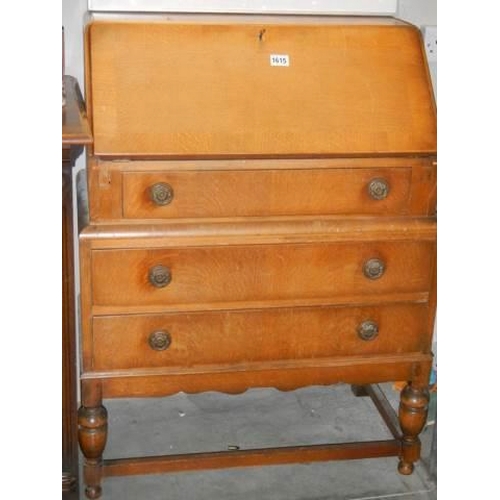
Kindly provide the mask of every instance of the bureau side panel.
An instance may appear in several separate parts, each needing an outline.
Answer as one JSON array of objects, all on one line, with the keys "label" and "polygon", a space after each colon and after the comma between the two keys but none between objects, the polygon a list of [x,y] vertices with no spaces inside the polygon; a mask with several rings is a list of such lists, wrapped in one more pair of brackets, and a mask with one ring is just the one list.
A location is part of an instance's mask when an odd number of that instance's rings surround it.
[{"label": "bureau side panel", "polygon": [[80,267],[80,326],[81,330],[80,343],[81,371],[84,372],[92,369],[92,303],[93,299],[92,294],[92,262],[91,241],[80,237],[79,247]]}]

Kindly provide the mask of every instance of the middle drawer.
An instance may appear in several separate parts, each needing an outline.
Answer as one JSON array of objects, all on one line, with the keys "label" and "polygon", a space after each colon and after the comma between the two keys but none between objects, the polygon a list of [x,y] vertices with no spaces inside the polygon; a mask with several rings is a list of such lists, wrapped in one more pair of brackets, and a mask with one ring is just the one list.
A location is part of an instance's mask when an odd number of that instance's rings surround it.
[{"label": "middle drawer", "polygon": [[433,243],[428,241],[371,242],[240,245],[172,248],[122,249],[96,249],[92,251],[92,301],[95,306],[113,306],[124,307],[137,306],[174,307],[195,305],[198,310],[212,304],[237,303],[254,303],[266,301],[319,300],[330,302],[340,297],[427,292],[429,288],[432,268]]}]

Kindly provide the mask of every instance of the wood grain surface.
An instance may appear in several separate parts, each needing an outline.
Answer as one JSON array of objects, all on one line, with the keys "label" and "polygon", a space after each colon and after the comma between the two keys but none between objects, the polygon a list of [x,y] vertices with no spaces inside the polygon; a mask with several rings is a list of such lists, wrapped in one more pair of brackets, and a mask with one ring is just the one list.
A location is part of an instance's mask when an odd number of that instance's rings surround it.
[{"label": "wood grain surface", "polygon": [[[86,27],[89,73],[88,97],[91,101],[95,155],[142,157],[250,156],[333,155],[429,154],[436,151],[436,131],[435,108],[419,30],[405,23],[387,24],[374,18],[361,23],[328,24],[320,18],[291,25],[277,21],[247,22],[243,20],[229,24],[218,18],[197,22],[163,19],[156,22],[138,19],[134,21],[116,19],[95,20]],[[290,63],[287,67],[272,66],[269,58],[274,54],[288,55]]]},{"label": "wood grain surface", "polygon": [[[253,310],[177,313],[154,315],[132,315],[95,317],[93,321],[93,370],[102,370],[171,366],[191,366],[223,363],[236,364],[260,361],[295,359],[317,359],[334,356],[383,354],[425,351],[429,347],[426,332],[427,304],[408,304],[404,303],[379,306],[349,307],[306,307]],[[155,351],[149,344],[150,335],[155,332],[167,332],[171,338],[171,343],[165,350]],[[366,321],[374,321],[378,326],[378,335],[371,340],[363,340],[358,333],[359,326]]]},{"label": "wood grain surface", "polygon": [[[88,162],[90,193],[90,211],[93,221],[127,220],[193,218],[254,217],[306,215],[434,215],[436,204],[436,172],[435,161],[432,157],[416,158],[379,158],[238,160],[207,160],[107,161],[93,157]],[[172,194],[172,201],[165,205],[154,204],[150,190],[158,183],[169,184]],[[381,180],[387,184],[388,194],[384,199],[374,199],[369,192],[370,182]]]},{"label": "wood grain surface", "polygon": [[[141,250],[95,250],[92,255],[92,293],[94,305],[127,307],[138,305],[142,306],[203,304],[209,309],[211,303],[225,302],[281,301],[279,300],[329,298],[332,302],[339,297],[353,295],[369,295],[387,293],[423,292],[429,289],[432,272],[432,243],[418,242],[403,242],[395,243],[380,242],[353,245],[345,244],[329,244],[222,246],[215,247]],[[172,283],[162,288],[157,288],[148,281],[149,270],[158,265],[168,267],[172,275]],[[374,280],[369,279],[364,275],[363,268],[366,261],[374,258],[381,259],[387,268],[381,278]]]}]

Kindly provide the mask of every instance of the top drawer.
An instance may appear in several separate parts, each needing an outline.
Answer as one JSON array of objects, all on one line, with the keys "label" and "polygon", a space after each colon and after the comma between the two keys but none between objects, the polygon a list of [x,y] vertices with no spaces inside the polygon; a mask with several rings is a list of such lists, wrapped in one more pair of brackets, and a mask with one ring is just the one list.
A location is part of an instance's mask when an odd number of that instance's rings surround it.
[{"label": "top drawer", "polygon": [[372,18],[356,19],[328,17],[184,16],[116,17],[92,19],[86,29],[86,89],[94,140],[94,153],[99,156],[160,158],[314,156],[432,154],[436,152],[436,117],[433,96],[419,30],[409,24],[393,20]]},{"label": "top drawer", "polygon": [[232,217],[298,215],[407,213],[411,179],[411,169],[378,169],[263,170],[166,172],[162,173],[126,172],[123,177],[123,212],[125,218]]},{"label": "top drawer", "polygon": [[337,215],[433,215],[435,211],[436,168],[431,159],[391,158],[299,160],[196,160],[148,161],[101,160],[94,157],[89,160],[88,168],[90,187],[90,215],[92,221],[114,220],[168,219]]}]

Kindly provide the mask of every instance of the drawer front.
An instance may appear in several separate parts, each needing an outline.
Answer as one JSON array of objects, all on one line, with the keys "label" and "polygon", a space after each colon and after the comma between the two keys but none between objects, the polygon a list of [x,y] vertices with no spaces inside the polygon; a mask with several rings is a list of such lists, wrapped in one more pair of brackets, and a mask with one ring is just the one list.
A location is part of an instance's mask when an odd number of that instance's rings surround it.
[{"label": "drawer front", "polygon": [[152,173],[136,172],[124,172],[123,177],[123,213],[125,218],[162,218],[260,216],[340,214],[399,214],[407,212],[411,178],[411,168],[320,169],[217,171],[196,171]]},{"label": "drawer front", "polygon": [[96,317],[93,321],[93,370],[125,369],[218,364],[232,364],[280,360],[313,359],[350,355],[378,355],[425,351],[428,341],[426,331],[426,321],[428,310],[426,304],[398,304],[376,307],[331,307],[211,312],[176,314]]},{"label": "drawer front", "polygon": [[172,306],[211,303],[322,299],[329,301],[341,296],[363,296],[384,293],[425,292],[429,289],[434,247],[432,242],[371,242],[308,244],[278,244],[157,249],[93,250],[92,255],[92,299],[95,306]]}]

